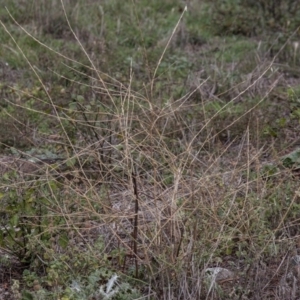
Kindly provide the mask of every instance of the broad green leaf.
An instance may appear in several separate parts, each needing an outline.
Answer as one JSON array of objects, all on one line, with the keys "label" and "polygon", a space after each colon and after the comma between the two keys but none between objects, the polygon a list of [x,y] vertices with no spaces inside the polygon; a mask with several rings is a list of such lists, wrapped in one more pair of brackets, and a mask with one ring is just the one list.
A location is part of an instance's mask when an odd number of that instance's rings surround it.
[{"label": "broad green leaf", "polygon": [[19,215],[17,214],[16,214],[12,216],[10,220],[10,225],[13,226],[17,226],[18,224],[19,219]]},{"label": "broad green leaf", "polygon": [[67,247],[69,243],[69,239],[66,233],[61,233],[59,238],[58,242],[61,247],[65,249]]}]

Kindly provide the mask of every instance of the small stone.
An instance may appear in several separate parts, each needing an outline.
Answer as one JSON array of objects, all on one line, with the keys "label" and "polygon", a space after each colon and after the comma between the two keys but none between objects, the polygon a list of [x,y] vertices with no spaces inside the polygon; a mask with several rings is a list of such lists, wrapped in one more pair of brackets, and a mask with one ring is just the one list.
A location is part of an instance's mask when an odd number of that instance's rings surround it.
[{"label": "small stone", "polygon": [[213,267],[215,268],[207,268],[205,271],[206,276],[210,279],[217,283],[221,282],[221,281],[234,279],[235,276],[233,272],[225,268],[217,267]]}]

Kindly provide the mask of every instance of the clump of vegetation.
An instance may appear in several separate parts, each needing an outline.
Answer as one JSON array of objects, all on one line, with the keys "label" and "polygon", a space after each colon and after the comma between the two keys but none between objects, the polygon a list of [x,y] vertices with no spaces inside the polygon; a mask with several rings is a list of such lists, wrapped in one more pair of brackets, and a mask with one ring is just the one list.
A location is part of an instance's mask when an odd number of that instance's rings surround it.
[{"label": "clump of vegetation", "polygon": [[243,0],[245,1],[237,0],[216,0],[206,6],[207,12],[211,14],[211,18],[206,18],[207,23],[216,34],[234,34],[250,36],[256,36],[272,32],[281,33],[282,34],[287,32],[291,33],[297,29],[300,16],[299,13],[299,3],[292,1],[258,0],[260,1]]}]

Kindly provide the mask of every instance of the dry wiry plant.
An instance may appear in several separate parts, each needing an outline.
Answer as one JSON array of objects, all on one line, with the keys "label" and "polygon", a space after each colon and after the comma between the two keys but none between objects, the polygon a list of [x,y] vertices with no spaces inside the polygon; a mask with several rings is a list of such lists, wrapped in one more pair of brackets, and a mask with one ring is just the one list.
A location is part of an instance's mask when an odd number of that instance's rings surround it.
[{"label": "dry wiry plant", "polygon": [[[108,262],[118,271],[143,283],[145,299],[148,293],[149,299],[230,299],[262,299],[266,293],[270,293],[270,275],[273,269],[265,267],[272,258],[292,249],[293,242],[297,240],[297,217],[293,211],[299,197],[293,173],[279,168],[270,176],[263,173],[263,155],[273,150],[272,145],[265,145],[259,139],[260,118],[255,116],[256,110],[274,90],[280,80],[276,77],[257,102],[221,128],[215,128],[216,121],[229,106],[234,105],[246,92],[255,93],[255,88],[266,81],[266,75],[274,65],[275,58],[262,70],[257,68],[245,86],[241,85],[234,96],[211,115],[206,112],[206,99],[199,103],[193,100],[193,95],[199,92],[203,94],[203,86],[212,79],[207,78],[198,84],[186,95],[178,99],[155,99],[156,75],[171,40],[177,29],[177,24],[161,56],[148,86],[142,91],[135,91],[132,86],[136,76],[129,65],[129,81],[127,85],[101,73],[73,30],[65,12],[65,18],[72,33],[89,61],[84,67],[89,70],[88,81],[72,83],[89,90],[89,97],[75,97],[68,107],[61,107],[15,40],[15,44],[42,87],[48,101],[36,97],[37,103],[48,105],[52,109],[47,111],[15,105],[42,114],[47,118],[54,119],[59,130],[56,137],[43,137],[64,149],[60,157],[51,161],[40,160],[40,165],[30,163],[35,169],[31,177],[27,171],[20,177],[7,177],[0,189],[12,190],[12,181],[17,186],[20,198],[30,193],[24,205],[33,202],[44,214],[39,217],[37,208],[33,212],[25,210],[18,227],[31,230],[31,240],[27,241],[26,252],[11,246],[9,250],[24,257],[36,247],[42,248],[53,261],[58,254],[66,252],[71,254],[70,248],[87,253],[104,265]],[[220,134],[229,130],[238,123],[242,126],[241,135],[225,141],[220,138]],[[207,276],[207,270],[215,273],[215,267],[228,269],[229,277],[212,281]],[[12,158],[11,166],[19,173],[25,158]],[[280,283],[286,262],[284,258],[276,267]],[[55,51],[44,44],[20,26],[24,33],[44,47],[46,51]],[[82,64],[56,52],[59,57],[76,64]],[[35,253],[40,264],[47,259],[39,257],[40,253]],[[15,242],[25,245],[26,235],[23,241],[14,238]],[[100,250],[95,246],[101,240],[104,246]],[[4,228],[5,234],[10,235],[10,228]],[[47,244],[43,244],[43,237],[47,237]],[[2,25],[13,40],[12,34]],[[297,295],[292,287],[290,293]],[[281,201],[290,202],[284,206]],[[106,296],[112,290],[104,292]]]}]

